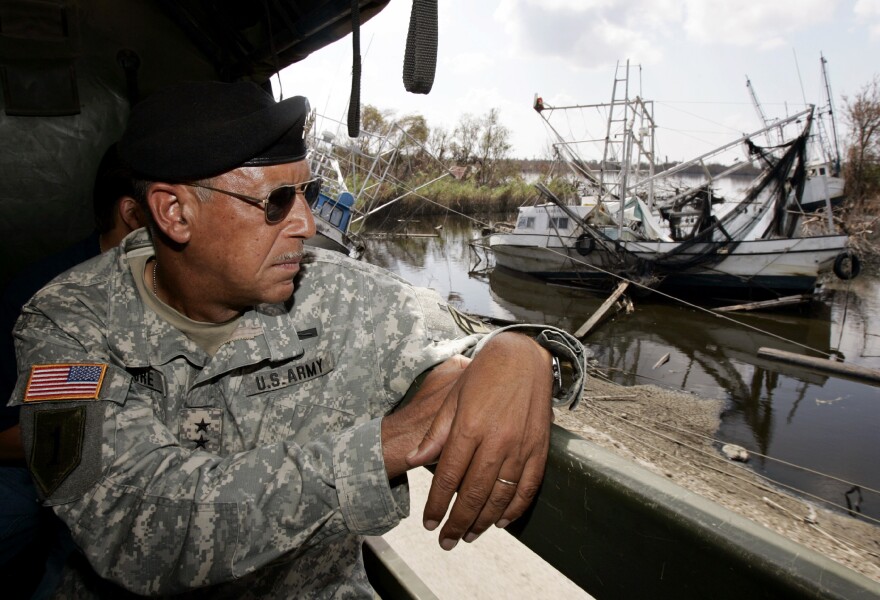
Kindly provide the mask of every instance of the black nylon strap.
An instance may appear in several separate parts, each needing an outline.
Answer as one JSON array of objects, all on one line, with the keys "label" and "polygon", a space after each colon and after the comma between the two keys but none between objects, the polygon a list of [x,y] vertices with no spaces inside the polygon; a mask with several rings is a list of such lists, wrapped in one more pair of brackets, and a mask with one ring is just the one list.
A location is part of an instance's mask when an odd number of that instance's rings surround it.
[{"label": "black nylon strap", "polygon": [[437,0],[413,0],[412,9],[407,39],[403,71],[403,80],[406,90],[412,93],[427,94],[432,90],[436,70],[438,39],[438,21]]},{"label": "black nylon strap", "polygon": [[351,5],[352,29],[353,56],[352,67],[352,83],[347,122],[348,132],[349,137],[356,138],[359,136],[360,128],[360,95],[361,73],[360,36],[360,25],[359,0],[352,0]]}]

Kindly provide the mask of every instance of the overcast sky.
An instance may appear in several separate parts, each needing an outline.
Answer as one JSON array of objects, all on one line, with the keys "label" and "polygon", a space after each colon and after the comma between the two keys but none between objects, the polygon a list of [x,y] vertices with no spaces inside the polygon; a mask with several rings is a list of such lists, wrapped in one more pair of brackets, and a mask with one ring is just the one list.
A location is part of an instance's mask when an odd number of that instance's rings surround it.
[{"label": "overcast sky", "polygon": [[[423,114],[431,127],[453,128],[463,114],[481,115],[496,107],[510,131],[514,157],[546,157],[549,135],[539,116],[531,108],[535,92],[551,105],[600,103],[610,101],[616,62],[641,65],[641,96],[654,100],[659,154],[675,160],[689,159],[761,126],[744,83],[748,75],[767,117],[780,117],[802,109],[805,103],[824,104],[819,54],[826,56],[839,127],[843,125],[844,96],[853,96],[880,71],[880,0],[439,0],[439,55],[434,88],[428,96],[406,93],[401,76],[411,0],[392,0],[386,8],[361,28],[361,52],[363,59],[362,102],[401,115]],[[351,41],[350,35],[282,72],[283,95],[305,94],[319,112],[343,120],[350,91]]]}]

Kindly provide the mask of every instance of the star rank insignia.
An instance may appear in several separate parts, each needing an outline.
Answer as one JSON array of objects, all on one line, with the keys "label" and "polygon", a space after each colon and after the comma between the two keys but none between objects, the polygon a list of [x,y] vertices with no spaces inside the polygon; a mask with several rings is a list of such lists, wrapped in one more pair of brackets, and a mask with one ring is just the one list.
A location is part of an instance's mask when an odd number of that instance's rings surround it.
[{"label": "star rank insignia", "polygon": [[190,450],[202,450],[215,453],[219,452],[222,435],[222,408],[193,408],[180,410],[180,425],[179,438],[181,446]]}]

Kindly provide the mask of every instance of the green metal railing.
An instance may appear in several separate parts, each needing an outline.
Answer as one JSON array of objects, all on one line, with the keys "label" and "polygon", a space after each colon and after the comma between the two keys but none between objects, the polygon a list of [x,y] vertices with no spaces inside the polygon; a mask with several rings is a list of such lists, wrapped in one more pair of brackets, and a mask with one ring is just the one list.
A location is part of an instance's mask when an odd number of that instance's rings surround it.
[{"label": "green metal railing", "polygon": [[[807,548],[781,536],[573,434],[554,425],[547,468],[541,492],[529,513],[507,528],[513,535],[598,600],[645,598],[704,599],[764,599],[809,598],[863,600],[880,598],[880,585]],[[373,584],[383,598],[434,598],[433,594],[387,545],[365,546],[365,559]]]}]

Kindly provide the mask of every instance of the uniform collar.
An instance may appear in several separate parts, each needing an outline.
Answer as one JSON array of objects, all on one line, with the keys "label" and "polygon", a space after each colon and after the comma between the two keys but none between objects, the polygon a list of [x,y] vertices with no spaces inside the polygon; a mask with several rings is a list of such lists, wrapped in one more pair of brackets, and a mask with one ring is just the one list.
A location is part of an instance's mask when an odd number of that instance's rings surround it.
[{"label": "uniform collar", "polygon": [[197,380],[205,380],[233,369],[267,360],[280,361],[302,355],[303,348],[296,334],[297,329],[289,310],[283,305],[261,305],[243,315],[230,341],[222,345],[213,358],[209,356],[185,335],[144,305],[136,288],[134,278],[140,273],[132,273],[129,260],[137,255],[152,256],[155,252],[147,229],[141,229],[129,234],[115,250],[116,269],[109,282],[108,343],[112,352],[129,368],[163,365],[181,356],[194,365],[204,369]]},{"label": "uniform collar", "polygon": [[195,382],[207,380],[232,370],[266,361],[280,362],[300,356],[305,352],[297,335],[295,321],[287,309],[282,305],[261,305],[244,314],[228,342],[224,343]]}]

